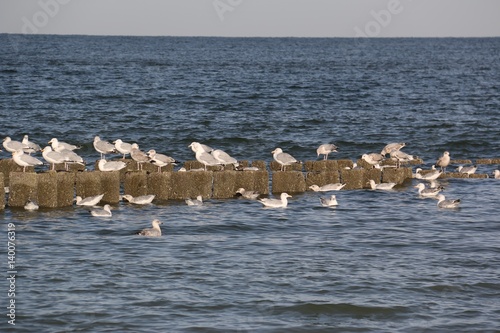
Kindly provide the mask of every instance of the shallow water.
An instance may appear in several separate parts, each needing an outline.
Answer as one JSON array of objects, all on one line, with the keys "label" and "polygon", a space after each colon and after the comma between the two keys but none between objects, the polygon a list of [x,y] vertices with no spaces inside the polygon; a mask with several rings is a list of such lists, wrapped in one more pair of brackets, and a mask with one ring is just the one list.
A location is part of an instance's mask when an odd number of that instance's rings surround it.
[{"label": "shallow water", "polygon": [[[207,201],[203,207],[188,207],[183,201],[165,201],[142,207],[124,203],[114,206],[112,218],[93,218],[84,207],[29,212],[8,207],[0,213],[6,235],[8,221],[16,225],[16,332],[88,332],[144,332],[173,331],[196,332],[246,331],[265,332],[409,332],[493,332],[499,327],[500,310],[499,207],[500,180],[491,179],[452,179],[443,182],[446,198],[462,198],[461,209],[451,210],[438,209],[435,200],[418,198],[414,179],[390,192],[362,190],[336,192],[339,207],[321,208],[318,192],[294,193],[286,209],[265,209],[259,202],[240,199]],[[499,125],[500,39],[257,39],[101,37],[0,35],[0,59],[0,111],[2,135],[19,140],[26,133],[39,144],[55,138],[83,146],[80,152],[91,166],[99,156],[92,147],[92,137],[138,142],[145,151],[152,148],[183,161],[195,158],[187,145],[195,140],[223,149],[239,159],[271,161],[271,151],[278,145],[301,160],[314,160],[318,144],[331,141],[341,148],[332,158],[358,159],[365,152],[379,152],[387,142],[406,141],[405,151],[423,157],[426,169],[447,149],[455,159],[499,158]],[[162,219],[164,236],[158,239],[137,237],[133,233],[150,225],[152,218]],[[8,306],[6,279],[2,283],[2,306]],[[478,173],[490,173],[499,165],[480,165]],[[12,329],[5,314],[0,329]]]}]

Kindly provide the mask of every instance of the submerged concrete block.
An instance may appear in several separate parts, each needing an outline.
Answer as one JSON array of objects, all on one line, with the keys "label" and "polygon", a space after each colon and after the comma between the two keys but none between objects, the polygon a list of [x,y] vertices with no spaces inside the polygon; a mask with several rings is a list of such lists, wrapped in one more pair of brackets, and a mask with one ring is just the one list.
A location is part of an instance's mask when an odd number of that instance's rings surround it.
[{"label": "submerged concrete block", "polygon": [[38,175],[35,173],[29,172],[10,172],[9,198],[8,205],[12,207],[23,207],[29,199],[38,203]]},{"label": "submerged concrete block", "polygon": [[280,193],[285,192],[289,193],[305,192],[307,189],[305,178],[302,172],[296,171],[287,171],[285,172],[277,171],[272,173],[272,193]]},{"label": "submerged concrete block", "polygon": [[172,176],[172,172],[163,172],[159,173],[157,172],[148,174],[147,181],[147,186],[148,194],[154,194],[156,200],[167,200],[171,198],[172,189],[171,180]]},{"label": "submerged concrete block", "polygon": [[339,183],[340,181],[340,175],[339,171],[327,171],[323,172],[308,172],[306,175],[306,186],[309,190],[309,186],[314,185],[322,186],[328,184],[335,183]]},{"label": "submerged concrete block", "polygon": [[171,182],[172,190],[170,198],[173,199],[177,199],[196,198],[196,196],[200,195],[204,198],[211,198],[212,194],[213,178],[213,172],[209,171],[200,171],[198,172],[173,172],[171,176]]},{"label": "submerged concrete block", "polygon": [[335,160],[322,160],[320,161],[306,161],[305,164],[305,168],[306,172],[322,172],[338,170],[339,166],[338,167],[338,162]]},{"label": "submerged concrete block", "polygon": [[120,199],[120,171],[113,171],[111,172],[95,172],[100,174],[101,182],[101,187],[103,190],[104,196],[102,199],[102,203],[115,204],[119,203]]},{"label": "submerged concrete block", "polygon": [[397,184],[401,184],[405,182],[405,180],[413,178],[412,169],[408,167],[402,167],[400,168],[384,168],[382,174],[382,182],[389,183],[387,182],[392,182]]},{"label": "submerged concrete block", "polygon": [[492,159],[476,159],[476,163],[474,164],[493,164],[492,161]]},{"label": "submerged concrete block", "polygon": [[128,194],[134,196],[140,196],[148,194],[148,182],[147,178],[148,174],[145,170],[141,171],[129,172],[125,175],[124,188],[124,194]]},{"label": "submerged concrete block", "polygon": [[6,198],[4,178],[4,175],[1,171],[0,173],[0,210],[3,210],[5,207]]},{"label": "submerged concrete block", "polygon": [[269,175],[267,171],[262,171],[230,171],[214,173],[213,186],[213,192],[212,197],[219,199],[231,198],[235,196],[238,189],[241,188],[248,190],[256,191],[262,194],[268,194],[269,190]]}]

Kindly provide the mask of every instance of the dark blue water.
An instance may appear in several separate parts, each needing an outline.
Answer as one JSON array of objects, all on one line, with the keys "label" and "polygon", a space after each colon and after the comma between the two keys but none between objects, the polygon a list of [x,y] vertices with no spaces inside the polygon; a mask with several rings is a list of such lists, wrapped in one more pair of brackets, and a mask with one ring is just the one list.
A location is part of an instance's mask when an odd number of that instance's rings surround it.
[{"label": "dark blue water", "polygon": [[[438,209],[435,200],[418,198],[412,183],[388,194],[363,190],[338,192],[339,207],[329,210],[320,206],[317,192],[294,193],[287,209],[263,209],[258,202],[242,200],[210,200],[202,207],[193,209],[178,201],[158,202],[142,208],[123,203],[113,207],[113,219],[93,219],[85,209],[75,208],[29,212],[8,207],[0,213],[7,243],[7,222],[17,226],[16,332],[147,332],[170,331],[199,332],[243,331],[260,332],[409,332],[492,332],[500,328],[500,230],[499,207],[500,181],[489,179],[455,179],[444,182],[446,197],[463,199],[461,209],[449,211]],[[316,146],[331,141],[341,148],[334,158],[355,159],[368,152],[379,152],[387,142],[406,141],[405,151],[422,157],[427,168],[447,149],[454,159],[500,158],[500,39],[416,39],[178,38],[0,35],[0,136],[21,140],[25,133],[42,146],[53,137],[82,146],[80,152],[91,166],[99,156],[91,144],[95,134],[110,141],[120,138],[170,155],[183,162],[195,158],[188,145],[196,140],[224,150],[240,160],[272,160],[271,151],[278,146],[301,160],[316,160]],[[163,221],[164,236],[158,239],[139,238],[132,233],[148,225],[154,217]],[[5,312],[0,330],[15,328],[7,323],[8,286],[3,279],[0,301]],[[499,165],[480,165],[478,173],[491,173]],[[7,271],[6,252],[1,266]],[[3,151],[0,158],[11,158]]]}]

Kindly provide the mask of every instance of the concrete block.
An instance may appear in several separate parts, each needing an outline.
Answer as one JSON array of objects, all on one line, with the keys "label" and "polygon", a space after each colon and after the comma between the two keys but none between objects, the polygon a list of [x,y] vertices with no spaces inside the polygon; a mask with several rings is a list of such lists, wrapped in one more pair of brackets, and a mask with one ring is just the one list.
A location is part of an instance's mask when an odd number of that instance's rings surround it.
[{"label": "concrete block", "polygon": [[31,172],[10,172],[10,183],[9,187],[10,189],[8,205],[11,207],[24,207],[24,206],[28,200],[32,200],[38,203],[38,174]]},{"label": "concrete block", "polygon": [[306,161],[305,164],[305,168],[306,172],[322,172],[338,170],[338,162],[335,160],[322,160],[320,161]]},{"label": "concrete block", "polygon": [[102,187],[101,182],[100,172],[96,171],[90,171],[86,172],[76,173],[75,186],[75,190],[76,196],[81,196],[79,197],[85,198],[89,196],[93,196],[105,193]]},{"label": "concrete block", "polygon": [[476,163],[474,164],[492,164],[492,159],[476,159]]},{"label": "concrete block", "polygon": [[348,159],[344,159],[346,160],[336,160],[338,167],[339,171],[340,169],[353,168],[354,164],[352,160]]},{"label": "concrete block", "polygon": [[399,168],[384,168],[382,174],[382,182],[389,183],[387,182],[392,182],[398,184],[402,184],[404,183],[406,179],[410,179],[413,177],[412,170],[411,168],[407,167],[403,167]]},{"label": "concrete block", "polygon": [[[190,160],[192,161],[186,161],[183,166],[187,169],[185,170],[200,169],[204,169],[204,165],[201,163],[195,160]],[[216,166],[207,166],[207,171],[220,171],[224,169],[220,166],[218,165]]]},{"label": "concrete block", "polygon": [[163,172],[159,173],[157,172],[148,174],[147,179],[147,186],[148,194],[155,194],[155,200],[167,200],[171,198],[172,188],[172,172]]},{"label": "concrete block", "polygon": [[450,165],[467,165],[472,164],[472,161],[468,159],[454,159],[450,161]]},{"label": "concrete block", "polygon": [[[380,173],[380,169],[372,169],[368,170],[363,168],[358,168],[354,169],[344,169],[340,170],[341,183],[346,183],[344,190],[349,190],[366,188],[366,183],[368,182],[368,178],[367,174],[370,174],[371,177],[373,173]],[[378,178],[380,180],[380,174]]]},{"label": "concrete block", "polygon": [[100,174],[101,181],[101,185],[104,195],[102,199],[102,203],[113,204],[118,204],[120,200],[120,172],[118,171],[106,172],[102,172],[98,171],[100,172],[95,172]]},{"label": "concrete block", "polygon": [[259,168],[259,170],[261,170],[265,171],[267,169],[267,165],[265,161],[259,160],[255,160],[257,161],[252,161],[251,166]]},{"label": "concrete block", "polygon": [[[0,172],[4,174],[4,182],[5,186],[9,186],[10,173],[13,172],[22,172],[23,168],[19,166],[11,159],[0,159]],[[34,171],[34,167],[28,167],[27,166],[26,171],[27,172],[33,173]]]},{"label": "concrete block", "polygon": [[372,169],[375,167],[364,160],[362,159],[358,159],[356,162],[357,166],[360,168],[368,169]]},{"label": "concrete block", "polygon": [[239,188],[243,188],[247,190],[257,191],[263,194],[268,194],[269,190],[269,175],[267,171],[262,171],[234,171],[216,172],[213,176],[213,192],[212,197],[219,199],[233,198]]},{"label": "concrete block", "polygon": [[169,199],[176,199],[180,200],[188,198],[196,198],[196,196],[201,195],[204,199],[211,198],[212,194],[213,180],[213,172],[209,171],[201,171],[197,172],[173,172],[171,176],[171,185],[172,191]]},{"label": "concrete block", "polygon": [[310,185],[315,185],[322,186],[328,184],[335,183],[339,183],[340,181],[340,175],[339,171],[327,171],[323,172],[310,172],[306,173],[306,186],[308,190]]},{"label": "concrete block", "polygon": [[147,176],[148,174],[145,170],[139,171],[129,172],[125,175],[125,179],[123,187],[124,187],[124,194],[128,194],[134,197],[138,196],[147,195],[148,193],[148,186],[147,188],[148,183]]},{"label": "concrete block", "polygon": [[[301,171],[303,170],[303,166],[302,163],[294,163],[296,164],[289,165],[284,167],[284,171]],[[270,166],[271,171],[281,171],[281,165],[275,161],[273,161],[275,160],[271,161]]]},{"label": "concrete block", "polygon": [[43,172],[38,174],[38,198],[37,202],[39,207],[50,208],[58,208],[58,181],[57,177],[58,173],[54,171],[50,171],[48,172]]},{"label": "concrete block", "polygon": [[280,193],[285,192],[289,193],[305,192],[307,189],[305,178],[303,173],[298,171],[286,171],[284,172],[278,171],[272,173],[272,193]]},{"label": "concrete block", "polygon": [[1,171],[0,174],[0,210],[3,210],[5,207],[6,199],[5,186],[4,179],[4,175]]},{"label": "concrete block", "polygon": [[[55,164],[55,171],[59,171],[78,172],[85,171],[85,165],[83,165],[75,163],[71,163],[67,164],[68,170],[66,170],[66,165],[63,163],[58,163],[60,164]],[[49,165],[48,167],[48,171],[51,171],[52,165]]]},{"label": "concrete block", "polygon": [[75,192],[76,174],[74,173],[57,173],[57,197],[58,207],[68,207],[73,205],[74,201]]}]

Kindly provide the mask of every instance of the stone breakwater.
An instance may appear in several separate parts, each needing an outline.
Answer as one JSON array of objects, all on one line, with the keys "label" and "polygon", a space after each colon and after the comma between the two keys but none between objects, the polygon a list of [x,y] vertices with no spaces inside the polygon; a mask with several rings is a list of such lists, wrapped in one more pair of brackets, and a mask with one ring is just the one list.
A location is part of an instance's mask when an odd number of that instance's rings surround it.
[{"label": "stone breakwater", "polygon": [[[75,195],[85,197],[104,194],[102,203],[117,204],[120,200],[121,192],[134,196],[154,194],[156,200],[182,200],[200,195],[204,198],[223,199],[233,198],[239,188],[257,191],[264,195],[283,192],[298,193],[309,190],[309,186],[315,184],[319,186],[332,183],[345,183],[343,190],[365,189],[370,188],[369,180],[373,179],[376,183],[389,182],[401,184],[413,178],[412,165],[396,168],[390,160],[384,163],[382,169],[374,168],[361,159],[357,161],[357,167],[353,168],[354,164],[351,160],[308,161],[304,163],[287,166],[285,171],[279,171],[281,166],[273,160],[268,166],[265,161],[240,161],[240,167],[254,167],[254,169],[241,171],[229,166],[223,170],[219,167],[208,167],[206,172],[198,161],[188,161],[183,164],[186,171],[175,171],[172,165],[164,167],[159,172],[157,166],[150,164],[144,164],[141,171],[134,160],[125,160],[127,167],[119,171],[106,172],[96,171],[85,171],[85,167],[80,165],[71,165],[67,172],[64,165],[56,165],[56,171],[34,172],[34,168],[27,168],[26,173],[10,159],[0,160],[0,185],[4,192],[0,197],[0,208],[11,207],[23,207],[28,200],[35,201],[41,208],[59,208],[73,205]],[[474,174],[470,176],[456,172],[446,172],[440,178],[488,178],[488,174]],[[500,159],[477,159],[475,164],[500,164]],[[471,160],[454,160],[451,164],[472,164]],[[422,160],[415,160],[410,164],[415,165],[423,164]]]}]

